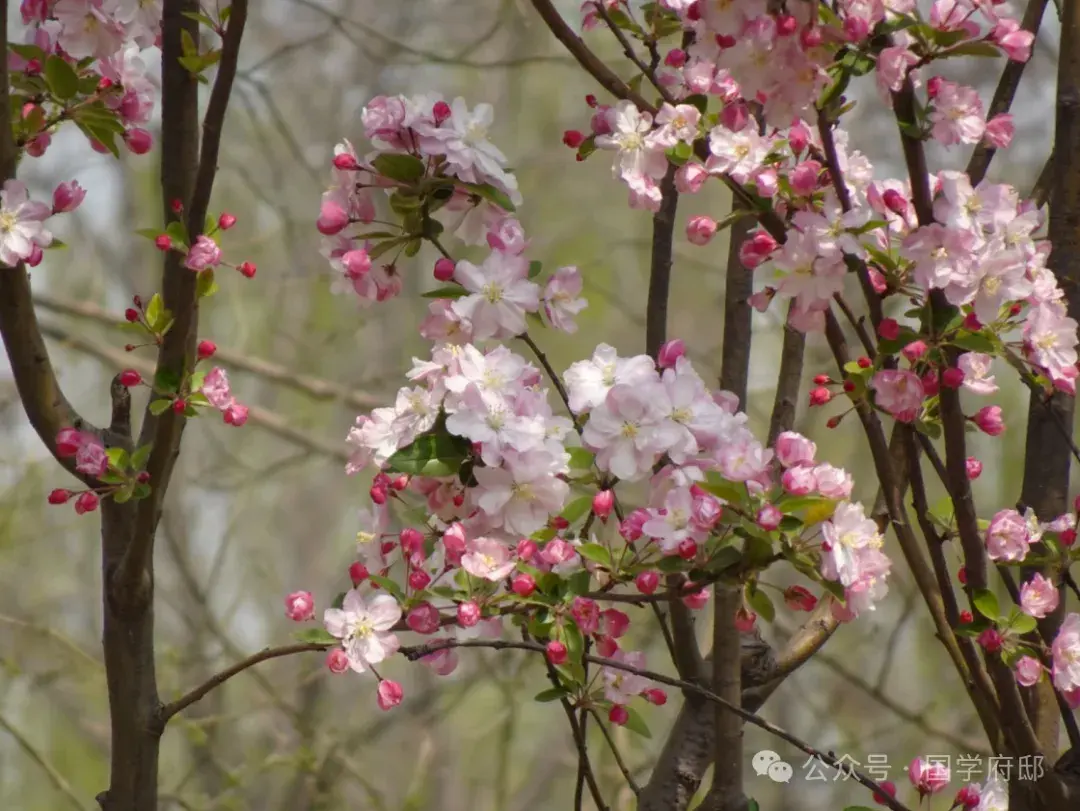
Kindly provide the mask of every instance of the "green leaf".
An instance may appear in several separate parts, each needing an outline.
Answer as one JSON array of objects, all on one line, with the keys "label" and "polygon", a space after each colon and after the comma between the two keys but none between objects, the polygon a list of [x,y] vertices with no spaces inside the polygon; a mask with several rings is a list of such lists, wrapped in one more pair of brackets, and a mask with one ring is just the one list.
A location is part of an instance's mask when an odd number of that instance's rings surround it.
[{"label": "green leaf", "polygon": [[392,180],[407,183],[413,183],[425,175],[425,163],[415,156],[404,154],[381,154],[372,161],[372,165],[379,174]]},{"label": "green leaf", "polygon": [[113,447],[106,450],[106,454],[110,466],[120,471],[124,471],[128,469],[130,462],[130,457],[128,453],[124,448],[118,447]]},{"label": "green leaf", "polygon": [[666,150],[666,155],[671,163],[677,166],[681,166],[687,163],[693,155],[693,149],[691,145],[685,142],[681,141],[674,146]]},{"label": "green leaf", "polygon": [[196,290],[198,298],[203,298],[211,296],[219,290],[219,287],[215,280],[214,268],[207,268],[197,274],[197,286]]},{"label": "green leaf", "polygon": [[377,575],[369,575],[369,580],[395,597],[400,601],[404,601],[404,594],[399,584],[389,578]]},{"label": "green leaf", "polygon": [[152,241],[157,239],[162,233],[160,229],[150,228],[142,228],[135,231],[136,234],[146,237]]},{"label": "green leaf", "polygon": [[949,49],[938,54],[938,58],[944,58],[961,56],[998,57],[1003,53],[998,47],[987,42],[968,42]]},{"label": "green leaf", "polygon": [[[590,590],[591,580],[591,573],[586,569],[583,568],[570,575],[566,582],[566,590],[568,594],[577,596],[585,594]],[[555,575],[547,574],[550,577]]]},{"label": "green leaf", "polygon": [[455,299],[469,295],[469,292],[462,285],[446,285],[421,294],[422,298],[437,299]]},{"label": "green leaf", "polygon": [[974,352],[992,354],[996,348],[993,340],[982,332],[970,332],[965,330],[961,330],[952,338],[951,343],[963,349]]},{"label": "green leaf", "polygon": [[145,313],[146,321],[152,331],[157,331],[158,325],[162,318],[164,311],[163,299],[160,294],[155,293],[146,307]]},{"label": "green leaf", "polygon": [[508,212],[514,212],[516,208],[506,193],[490,184],[479,184],[461,183],[467,190]]},{"label": "green leaf", "polygon": [[154,380],[154,390],[160,393],[167,393],[171,394],[178,391],[180,382],[180,378],[178,374],[168,369],[161,369],[156,374]]},{"label": "green leaf", "polygon": [[528,277],[530,280],[536,278],[541,273],[543,265],[542,262],[534,260],[529,263]]},{"label": "green leaf", "polygon": [[128,502],[133,497],[135,484],[133,482],[129,482],[118,490],[113,493],[112,496],[113,501],[118,504],[122,504]]},{"label": "green leaf", "polygon": [[570,465],[571,469],[587,469],[591,467],[595,459],[595,454],[582,447],[574,447],[569,449],[570,461]]},{"label": "green leaf", "polygon": [[435,477],[456,475],[469,455],[472,445],[467,439],[446,433],[444,420],[440,420],[432,430],[418,436],[414,442],[390,456],[387,462],[387,467],[395,472]]},{"label": "green leaf", "polygon": [[702,488],[727,502],[738,504],[744,499],[746,493],[744,485],[735,484],[724,479],[716,472],[710,471],[706,476],[706,481],[699,484]]},{"label": "green leaf", "polygon": [[77,96],[79,83],[77,74],[70,64],[61,57],[53,55],[47,59],[44,66],[44,76],[50,91],[56,98],[62,101],[68,100]]},{"label": "green leaf", "polygon": [[624,725],[627,729],[636,733],[647,739],[651,738],[651,733],[643,718],[635,708],[626,705],[627,716],[627,720]]},{"label": "green leaf", "polygon": [[323,628],[309,628],[294,633],[294,638],[301,642],[307,643],[333,645],[341,641],[333,636]]},{"label": "green leaf", "polygon": [[186,56],[198,53],[198,49],[193,37],[189,30],[182,28],[181,30],[182,44],[182,53]]},{"label": "green leaf", "polygon": [[166,234],[171,238],[173,242],[186,246],[190,245],[190,240],[186,226],[181,220],[173,220],[166,226]]},{"label": "green leaf", "polygon": [[400,237],[378,243],[368,250],[369,258],[373,261],[378,259],[391,250],[408,242],[410,237]]},{"label": "green leaf", "polygon": [[582,518],[591,510],[592,502],[592,497],[587,495],[576,498],[567,505],[561,515],[567,521],[572,524]]},{"label": "green leaf", "polygon": [[563,626],[560,636],[567,649],[569,662],[581,662],[581,657],[584,651],[584,636],[580,628],[575,623],[571,622]]},{"label": "green leaf", "polygon": [[546,703],[556,701],[567,697],[571,695],[569,691],[561,687],[556,688],[550,688],[542,691],[534,696],[534,701],[541,703]]},{"label": "green leaf", "polygon": [[1009,625],[1011,630],[1020,635],[1027,634],[1037,629],[1037,622],[1035,618],[1027,614],[1019,613],[1016,617],[1012,619]]},{"label": "green leaf", "polygon": [[155,416],[159,416],[171,407],[173,401],[166,399],[158,399],[150,402],[149,409],[150,413]]},{"label": "green leaf", "polygon": [[985,589],[981,589],[976,592],[972,601],[974,606],[979,613],[988,619],[996,621],[1000,616],[1000,608],[997,598],[993,592]]},{"label": "green leaf", "polygon": [[610,551],[605,547],[596,543],[584,543],[576,547],[576,551],[581,557],[599,564],[609,570],[614,568]]},{"label": "green leaf", "polygon": [[775,618],[775,608],[769,596],[762,590],[752,584],[748,584],[746,590],[746,597],[749,604],[754,611],[764,620],[771,623]]}]

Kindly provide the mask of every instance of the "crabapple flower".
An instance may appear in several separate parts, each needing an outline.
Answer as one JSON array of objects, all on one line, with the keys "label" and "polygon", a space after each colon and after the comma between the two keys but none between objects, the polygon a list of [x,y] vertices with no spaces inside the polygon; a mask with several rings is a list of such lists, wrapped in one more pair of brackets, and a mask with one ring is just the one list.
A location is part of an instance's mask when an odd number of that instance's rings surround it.
[{"label": "crabapple flower", "polygon": [[985,406],[974,415],[973,420],[978,427],[985,433],[991,436],[997,436],[1004,432],[1005,426],[1002,417],[1002,409],[998,406]]},{"label": "crabapple flower", "polygon": [[853,584],[859,577],[860,558],[863,550],[881,548],[883,542],[876,524],[865,516],[864,507],[859,503],[841,502],[837,506],[832,518],[822,524],[822,573],[826,578],[838,581],[845,586]]},{"label": "crabapple flower", "polygon": [[1080,614],[1069,613],[1065,618],[1052,645],[1052,668],[1054,685],[1060,690],[1066,693],[1080,689]]},{"label": "crabapple flower", "polygon": [[478,538],[466,543],[466,552],[461,559],[462,568],[471,575],[495,582],[505,579],[513,570],[517,563],[506,546],[497,540],[490,538]]},{"label": "crabapple flower", "polygon": [[1020,591],[1020,604],[1023,611],[1029,615],[1039,619],[1044,618],[1055,610],[1059,603],[1059,593],[1054,584],[1040,573],[1035,573],[1031,579],[1022,584]]},{"label": "crabapple flower", "polygon": [[988,554],[991,559],[997,561],[1022,561],[1027,555],[1032,541],[1029,524],[1014,508],[1000,511],[993,516],[988,527],[986,539]]},{"label": "crabapple flower", "polygon": [[285,598],[286,612],[287,616],[292,620],[298,622],[309,620],[314,617],[314,600],[310,592],[304,591],[298,591],[290,594]]},{"label": "crabapple flower", "polygon": [[200,271],[218,266],[222,258],[222,251],[214,240],[204,235],[200,235],[190,249],[185,260],[185,267],[195,271]]},{"label": "crabapple flower", "polygon": [[669,165],[664,151],[665,147],[658,136],[652,133],[653,120],[651,114],[641,112],[632,101],[622,100],[606,111],[605,117],[610,133],[595,136],[596,148],[617,151],[617,156],[613,171],[614,175],[625,179],[636,178],[657,180],[663,177]]},{"label": "crabapple flower", "polygon": [[1040,679],[1042,674],[1043,668],[1042,664],[1035,658],[1028,656],[1023,656],[1015,663],[1014,668],[1018,683],[1023,686],[1030,687],[1037,683]]},{"label": "crabapple flower", "polygon": [[816,444],[802,435],[795,432],[786,431],[779,434],[776,440],[774,449],[777,459],[784,468],[788,468],[804,464],[812,464],[817,450]]},{"label": "crabapple flower", "polygon": [[998,389],[994,375],[989,374],[993,360],[992,356],[980,353],[968,352],[958,358],[957,365],[964,372],[963,386],[975,394],[986,395],[996,393]]},{"label": "crabapple flower", "polygon": [[478,483],[473,492],[475,502],[496,528],[521,536],[528,536],[542,528],[551,516],[560,512],[569,493],[569,484],[556,476],[567,471],[569,455],[564,453],[559,457],[544,448],[525,452],[504,451],[502,467],[478,467],[473,470]]},{"label": "crabapple flower", "polygon": [[324,611],[324,625],[329,633],[340,640],[349,660],[349,665],[354,671],[361,673],[397,652],[400,643],[392,630],[402,615],[402,610],[395,598],[387,594],[379,594],[367,602],[355,588],[346,593],[341,609],[329,608]]},{"label": "crabapple flower", "polygon": [[471,294],[457,299],[452,306],[455,313],[470,323],[474,339],[516,337],[526,330],[525,314],[539,309],[539,287],[528,279],[529,264],[523,257],[493,251],[479,267],[463,260],[458,262],[455,268],[455,279]]},{"label": "crabapple flower", "polygon": [[599,344],[590,360],[574,362],[564,375],[569,394],[569,404],[572,411],[579,413],[603,403],[609,391],[618,384],[634,388],[656,380],[656,372],[653,360],[644,354],[629,358],[619,358],[614,347],[604,344]]},{"label": "crabapple flower", "polygon": [[90,476],[99,477],[105,474],[108,468],[108,458],[102,440],[93,433],[66,428],[57,433],[56,444],[57,454],[62,457],[75,457],[75,470]]},{"label": "crabapple flower", "polygon": [[[604,685],[604,697],[615,704],[625,705],[629,704],[631,699],[649,687],[651,682],[646,678],[630,672],[609,667],[604,667],[601,672]],[[643,670],[646,664],[644,652],[626,652],[618,649],[610,658],[621,663],[639,670]]]},{"label": "crabapple flower", "polygon": [[400,704],[403,697],[403,690],[400,684],[394,681],[386,679],[381,679],[377,689],[377,702],[380,709],[386,711]]},{"label": "crabapple flower", "polygon": [[52,234],[43,226],[43,221],[53,214],[51,208],[45,203],[30,200],[25,183],[12,179],[5,181],[0,196],[0,263],[12,267],[34,255],[36,249],[48,248],[52,241]]},{"label": "crabapple flower", "polygon": [[582,280],[580,272],[575,266],[561,267],[549,278],[545,286],[542,300],[545,314],[552,327],[570,334],[577,332],[577,325],[574,319],[580,312],[588,306],[588,302],[581,297],[582,287]]},{"label": "crabapple flower", "polygon": [[897,421],[910,423],[915,420],[921,408],[925,393],[922,382],[916,374],[910,371],[884,369],[877,372],[871,380],[871,386],[875,392],[875,403],[893,416]]},{"label": "crabapple flower", "polygon": [[624,480],[631,481],[642,478],[650,472],[658,457],[679,440],[681,433],[679,426],[670,419],[671,405],[664,388],[658,385],[632,387],[620,384],[611,388],[603,402],[593,410],[582,434],[582,442],[597,453],[596,460],[599,466]]},{"label": "crabapple flower", "polygon": [[938,762],[931,763],[924,759],[916,757],[910,764],[908,768],[908,775],[911,782],[921,796],[931,795],[939,792],[947,786],[951,777],[949,767],[945,764]]}]

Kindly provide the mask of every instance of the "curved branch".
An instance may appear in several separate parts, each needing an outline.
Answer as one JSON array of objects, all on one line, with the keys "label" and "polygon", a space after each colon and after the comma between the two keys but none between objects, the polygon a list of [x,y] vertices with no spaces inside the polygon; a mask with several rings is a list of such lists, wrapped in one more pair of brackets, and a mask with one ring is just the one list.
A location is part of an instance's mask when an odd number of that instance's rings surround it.
[{"label": "curved branch", "polygon": [[214,689],[245,670],[264,661],[300,653],[325,651],[334,646],[329,644],[313,643],[297,643],[295,644],[265,649],[216,674],[204,683],[185,694],[180,698],[161,707],[156,720],[161,728],[174,716],[201,699]]}]

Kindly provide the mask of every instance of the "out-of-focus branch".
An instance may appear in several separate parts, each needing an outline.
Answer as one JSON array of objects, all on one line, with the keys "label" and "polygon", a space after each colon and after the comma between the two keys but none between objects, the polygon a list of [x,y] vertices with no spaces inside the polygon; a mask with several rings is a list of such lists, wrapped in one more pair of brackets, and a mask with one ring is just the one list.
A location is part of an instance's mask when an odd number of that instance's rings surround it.
[{"label": "out-of-focus branch", "polygon": [[[317,400],[342,402],[361,410],[369,409],[384,404],[384,400],[378,396],[354,390],[324,379],[296,372],[286,366],[236,352],[225,347],[219,347],[214,356],[214,360],[227,367],[252,374],[265,380],[282,385]],[[125,322],[95,303],[71,300],[45,293],[34,293],[33,300],[35,305],[54,312],[93,320],[104,325],[116,326]]]},{"label": "out-of-focus branch", "polygon": [[[97,359],[118,371],[129,368],[136,370],[144,377],[149,378],[154,372],[152,363],[148,360],[131,355],[83,337],[57,325],[46,323],[41,325],[42,334],[58,342],[62,346],[77,350]],[[348,453],[339,445],[330,443],[308,434],[294,427],[279,413],[252,406],[248,414],[248,423],[283,439],[305,450],[332,458],[344,463],[348,461]]]},{"label": "out-of-focus branch", "polygon": [[[1027,63],[1009,60],[1004,67],[986,116],[987,121],[1000,114],[1005,113],[1010,109],[1016,94]],[[966,171],[970,178],[972,186],[977,186],[985,177],[990,164],[997,150],[985,141],[981,141],[974,149],[967,166]],[[1021,29],[1032,33],[1037,37],[1048,0],[1029,0],[1021,24]]]},{"label": "out-of-focus branch", "polygon": [[[744,720],[783,740],[807,754],[819,758],[827,765],[841,769],[840,762],[830,754],[822,751],[752,712],[729,702],[707,689],[695,683],[637,667],[609,658],[583,654],[583,660],[609,669],[633,674],[649,680],[695,694],[707,702],[718,704]],[[441,639],[421,645],[402,647],[400,652],[411,661],[415,661],[440,650],[451,648],[488,648],[494,650],[522,650],[542,655],[546,654],[546,647],[538,642],[478,639],[471,640]],[[895,811],[910,811],[902,803],[885,793],[877,783],[857,770],[851,770],[853,779],[879,795],[883,795],[881,804]]]},{"label": "out-of-focus branch", "polygon": [[11,723],[5,715],[0,714],[0,726],[10,735],[29,758],[39,765],[55,788],[72,806],[80,811],[90,811],[91,806],[83,802],[64,777],[42,752],[35,747],[30,740],[25,737],[20,730]]},{"label": "out-of-focus branch", "polygon": [[300,653],[326,651],[331,645],[315,643],[298,643],[290,645],[265,649],[216,674],[205,682],[176,700],[162,706],[156,720],[162,727],[174,716],[201,699],[210,692],[236,675],[251,667],[268,660]]},{"label": "out-of-focus branch", "polygon": [[789,307],[783,330],[783,339],[777,385],[771,417],[767,445],[772,446],[779,434],[792,428],[796,416],[805,354],[805,335],[790,325],[789,320],[795,306],[793,302]]}]

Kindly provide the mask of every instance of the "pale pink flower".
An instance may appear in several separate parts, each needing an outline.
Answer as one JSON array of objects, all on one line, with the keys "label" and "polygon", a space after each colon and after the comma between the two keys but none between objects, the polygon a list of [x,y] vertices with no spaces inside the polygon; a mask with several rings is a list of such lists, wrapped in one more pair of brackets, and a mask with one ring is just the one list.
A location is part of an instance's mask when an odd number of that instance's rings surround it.
[{"label": "pale pink flower", "polygon": [[652,137],[658,145],[666,149],[674,147],[678,142],[693,143],[698,134],[698,127],[701,117],[701,112],[694,105],[682,104],[673,106],[665,101],[655,117],[656,131],[652,133]]},{"label": "pale pink flower", "polygon": [[572,411],[578,413],[601,404],[613,386],[619,384],[634,388],[656,381],[657,375],[653,360],[645,354],[629,358],[619,358],[615,348],[606,344],[599,344],[589,360],[574,362],[563,376],[569,393],[569,404]]},{"label": "pale pink flower", "polygon": [[1054,686],[1066,693],[1080,690],[1080,614],[1068,613],[1052,645],[1052,665]]},{"label": "pale pink flower", "polygon": [[918,376],[911,371],[883,369],[877,372],[871,380],[871,386],[875,392],[875,403],[901,422],[913,422],[919,414],[925,394],[922,382]]},{"label": "pale pink flower", "polygon": [[815,443],[798,433],[786,431],[779,434],[776,440],[775,447],[776,456],[781,465],[786,468],[804,464],[812,464],[817,450]]},{"label": "pale pink flower", "polygon": [[91,476],[99,477],[105,474],[108,468],[108,459],[103,442],[95,435],[88,432],[80,432],[80,443],[77,453],[75,454],[76,470]]},{"label": "pale pink flower", "polygon": [[986,540],[989,558],[996,561],[1022,561],[1027,555],[1030,547],[1031,535],[1028,523],[1015,509],[1005,509],[995,514],[991,520],[987,532]]},{"label": "pale pink flower", "polygon": [[1023,611],[1029,615],[1039,619],[1044,618],[1055,610],[1059,603],[1059,593],[1054,584],[1040,573],[1035,573],[1031,579],[1023,583],[1020,590],[1020,604]]},{"label": "pale pink flower", "polygon": [[59,0],[53,8],[53,15],[61,26],[61,30],[58,36],[59,43],[66,53],[75,59],[81,59],[89,57],[104,59],[113,55],[122,48],[124,33],[122,26],[113,18],[107,14],[103,4],[90,2],[83,0]]},{"label": "pale pink flower", "polygon": [[976,144],[982,138],[985,128],[985,124],[982,104],[977,92],[974,88],[943,80],[940,84],[937,95],[933,98],[929,118],[933,125],[931,133],[933,138],[946,146],[956,144]]},{"label": "pale pink flower", "polygon": [[392,630],[401,618],[402,610],[395,598],[388,594],[378,594],[367,602],[355,588],[346,593],[341,609],[329,608],[324,611],[324,625],[329,633],[341,640],[352,670],[361,673],[397,652],[400,643]]},{"label": "pale pink flower", "polygon": [[526,331],[525,313],[538,311],[539,305],[539,287],[528,279],[529,263],[522,257],[493,251],[479,267],[463,260],[458,262],[455,269],[455,278],[471,295],[457,299],[453,304],[453,309],[458,316],[469,321],[475,339],[516,337]]},{"label": "pale pink flower", "polygon": [[866,517],[863,506],[857,503],[841,502],[837,506],[832,518],[822,524],[822,573],[826,578],[837,581],[846,586],[855,583],[859,575],[859,551],[868,548],[879,548],[883,542],[874,521]]},{"label": "pale pink flower", "polygon": [[528,243],[526,239],[520,222],[515,217],[505,217],[496,223],[487,234],[487,243],[492,250],[496,250],[513,255],[520,255],[525,249]]},{"label": "pale pink flower", "polygon": [[707,170],[712,174],[729,174],[739,183],[745,182],[759,167],[769,148],[768,142],[759,135],[755,127],[748,127],[739,132],[735,132],[723,126],[717,126],[710,131],[709,140],[710,156],[706,164]]},{"label": "pale pink flower", "polygon": [[999,388],[995,380],[995,375],[989,374],[994,357],[980,353],[970,352],[961,356],[958,360],[958,367],[964,372],[963,386],[975,394],[986,395],[996,393]]},{"label": "pale pink flower", "polygon": [[34,255],[36,249],[48,247],[52,241],[52,236],[42,223],[52,214],[51,208],[47,204],[29,199],[25,183],[12,179],[5,181],[0,196],[0,263],[12,267]]},{"label": "pale pink flower", "polygon": [[[627,705],[632,699],[650,686],[651,682],[646,678],[624,670],[608,667],[604,667],[601,672],[604,683],[604,695],[606,699],[616,704]],[[645,669],[646,663],[645,654],[641,652],[627,652],[620,650],[614,653],[610,658],[623,664],[641,670]]]},{"label": "pale pink flower", "polygon": [[905,46],[891,46],[882,50],[878,57],[876,75],[877,85],[882,97],[892,103],[888,93],[899,91],[910,69],[918,63],[918,56]]},{"label": "pale pink flower", "polygon": [[506,545],[492,538],[478,538],[466,543],[466,553],[462,556],[461,563],[463,569],[471,575],[495,582],[505,579],[515,568],[516,562]]},{"label": "pale pink flower", "polygon": [[1006,54],[1010,60],[1023,63],[1029,61],[1031,54],[1031,48],[1035,38],[1032,32],[1021,29],[1020,24],[1017,20],[1009,18],[1000,18],[991,32],[990,37]]},{"label": "pale pink flower", "polygon": [[479,484],[472,491],[475,502],[496,527],[521,536],[528,536],[542,528],[552,515],[560,511],[569,493],[569,485],[557,476],[567,471],[568,455],[563,452],[562,459],[544,448],[521,453],[511,450],[504,450],[502,467],[476,467],[473,472]]},{"label": "pale pink flower", "polygon": [[577,330],[577,325],[574,319],[584,309],[588,306],[588,302],[581,296],[583,284],[580,272],[576,266],[560,267],[548,280],[545,286],[543,297],[544,310],[550,324],[555,328],[573,335]]},{"label": "pale pink flower", "polygon": [[594,408],[582,434],[583,444],[597,452],[597,462],[600,467],[625,480],[635,480],[648,474],[660,455],[680,440],[683,435],[679,425],[670,419],[671,403],[663,386],[655,385],[632,387],[623,383],[613,387],[600,405]]},{"label": "pale pink flower", "polygon": [[1023,656],[1015,663],[1014,667],[1018,683],[1023,686],[1030,687],[1037,683],[1040,679],[1042,674],[1043,668],[1042,664],[1036,659],[1030,656]]},{"label": "pale pink flower", "polygon": [[818,492],[825,497],[837,500],[850,498],[855,482],[849,473],[828,463],[822,463],[813,468],[813,475]]},{"label": "pale pink flower", "polygon": [[987,122],[984,134],[984,138],[988,144],[997,149],[1005,149],[1010,145],[1015,133],[1015,128],[1012,115],[1008,113],[1000,113]]},{"label": "pale pink flower", "polygon": [[597,148],[617,151],[617,158],[613,171],[616,177],[643,177],[656,180],[664,176],[668,163],[663,146],[651,133],[653,121],[650,114],[641,112],[631,101],[622,100],[608,110],[605,116],[611,133],[599,135],[595,138]]}]

